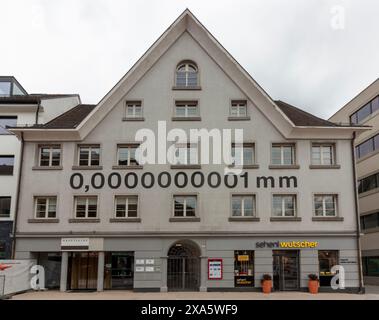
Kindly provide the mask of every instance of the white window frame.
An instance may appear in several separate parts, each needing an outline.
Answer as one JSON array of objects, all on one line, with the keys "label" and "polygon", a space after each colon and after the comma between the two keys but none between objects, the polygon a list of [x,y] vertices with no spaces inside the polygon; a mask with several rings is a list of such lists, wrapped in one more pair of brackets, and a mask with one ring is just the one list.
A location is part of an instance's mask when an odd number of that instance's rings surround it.
[{"label": "white window frame", "polygon": [[[97,219],[98,217],[99,212],[98,197],[96,196],[75,196],[74,199],[74,218],[77,219]],[[77,214],[77,203],[78,199],[84,199],[86,200],[85,207],[85,216],[83,217],[78,217]],[[89,217],[88,214],[89,202],[90,198],[92,199],[96,199],[96,216],[94,217]]]},{"label": "white window frame", "polygon": [[[247,107],[247,103],[248,102],[240,100],[242,101],[232,100],[231,103],[229,111],[229,116],[231,117],[235,117],[237,118],[242,117],[246,117],[248,116]],[[240,112],[240,107],[243,106],[245,110],[245,114],[241,115]],[[235,115],[232,114],[232,110],[234,106],[235,107],[237,108],[237,114]]]},{"label": "white window frame", "polygon": [[[180,153],[179,149],[186,149],[185,154],[185,163],[179,162],[178,162],[173,165],[185,166],[198,165],[199,163],[200,158],[199,149],[199,144],[197,143],[190,143],[184,144],[179,143],[175,144],[175,152],[179,151],[178,152]],[[190,158],[191,153],[190,150],[192,149],[196,149],[196,156],[197,154],[196,162],[192,163],[188,161],[192,160]],[[179,158],[175,155],[174,154],[175,159],[178,159]]]},{"label": "white window frame", "polygon": [[[198,117],[200,116],[199,107],[198,101],[175,101],[175,104],[174,117],[179,118],[187,118]],[[177,107],[184,107],[185,109],[185,114],[183,115],[178,115],[177,112]],[[189,115],[188,112],[188,108],[191,107],[196,107],[196,114],[194,115]]]},{"label": "white window frame", "polygon": [[[142,102],[140,101],[126,101],[125,110],[125,118],[139,118],[143,117],[143,109]],[[133,114],[131,115],[128,114],[128,109],[131,105],[133,109]],[[141,111],[141,113],[137,115],[136,112],[136,108],[139,107]]]},{"label": "white window frame", "polygon": [[[82,167],[96,167],[101,165],[101,150],[100,145],[95,145],[79,145],[78,148],[78,165]],[[89,150],[89,152],[88,161],[86,165],[82,165],[80,164],[80,160],[81,148],[88,148]],[[93,165],[91,164],[92,160],[92,149],[99,149],[99,164],[95,165]]]},{"label": "white window frame", "polygon": [[[231,199],[231,215],[229,215],[233,218],[256,217],[256,195],[254,194],[232,194]],[[237,197],[241,198],[241,215],[238,216],[234,215],[233,214],[233,198],[237,198]],[[253,206],[253,210],[252,215],[245,215],[245,210],[244,203],[246,198],[252,198],[253,202],[252,204]]]},{"label": "white window frame", "polygon": [[[119,166],[132,167],[136,166],[140,166],[142,164],[139,164],[137,158],[136,160],[138,164],[132,164],[130,163],[131,155],[131,149],[138,149],[139,145],[137,144],[119,144],[121,145],[117,145],[117,165]],[[121,164],[119,163],[120,159],[120,148],[127,148],[128,150],[128,155],[127,164]]]},{"label": "white window frame", "polygon": [[[295,165],[296,163],[296,145],[294,144],[290,144],[282,143],[284,144],[278,143],[273,143],[271,147],[271,164],[274,165],[282,165],[280,166]],[[286,147],[290,147],[291,149],[291,154],[292,160],[291,164],[284,164],[284,148]],[[278,148],[276,147],[280,147],[280,149],[281,159],[280,164],[274,164],[273,161],[273,148]]]},{"label": "white window frame", "polygon": [[[173,217],[176,218],[193,218],[198,217],[198,196],[194,194],[177,194],[173,195]],[[196,203],[195,204],[195,215],[193,216],[187,216],[187,210],[186,208],[187,198],[190,198],[188,197],[195,198]],[[175,199],[178,197],[184,198],[183,207],[183,216],[179,216],[175,215]]]},{"label": "white window frame", "polygon": [[[199,85],[199,70],[196,64],[192,62],[188,61],[190,62],[183,61],[177,65],[177,67],[175,71],[175,86],[180,87],[195,87]],[[196,83],[195,85],[191,84],[190,86],[189,82],[189,78],[190,66],[194,69],[195,69],[196,75]],[[178,84],[178,72],[186,74],[185,75],[185,83],[184,85],[180,84]],[[182,66],[184,65],[185,70],[183,71],[179,71],[180,67]]]},{"label": "white window frame", "polygon": [[255,165],[256,163],[256,152],[255,143],[251,143],[247,142],[242,144],[242,147],[239,147],[236,143],[232,143],[232,147],[231,151],[232,153],[232,157],[234,158],[233,162],[233,166],[237,166],[241,164],[235,164],[235,156],[236,154],[234,150],[234,155],[233,154],[233,149],[235,150],[238,149],[243,148],[242,153],[241,155],[243,160],[244,156],[245,149],[251,148],[252,150],[252,163],[244,163],[241,165],[246,166]]},{"label": "white window frame", "polygon": [[[317,193],[313,197],[313,209],[314,217],[320,217],[331,218],[338,217],[338,194],[328,193]],[[326,203],[325,198],[328,197],[333,197],[334,209],[334,215],[326,215]],[[316,215],[316,197],[322,197],[322,215]]]},{"label": "white window frame", "polygon": [[[335,144],[333,143],[313,143],[311,147],[311,157],[312,165],[333,165],[336,163],[335,160]],[[325,147],[331,148],[331,163],[324,163],[323,153],[322,150]],[[315,161],[313,157],[313,148],[317,148],[315,147],[319,148],[320,156],[320,163],[315,163]]]},{"label": "white window frame", "polygon": [[[272,217],[277,218],[290,218],[297,217],[297,195],[295,194],[273,194],[272,197]],[[293,205],[294,209],[293,210],[293,215],[289,216],[285,215],[285,203],[284,198],[286,198],[287,197],[292,197],[294,202]],[[274,215],[275,210],[274,203],[274,198],[276,197],[281,197],[281,214],[280,216]]]},{"label": "white window frame", "polygon": [[[34,198],[34,215],[35,219],[47,219],[45,220],[52,219],[56,219],[57,217],[57,206],[58,202],[57,200],[57,196],[37,196],[35,197]],[[44,217],[39,217],[37,214],[38,200],[46,200],[46,204],[45,213]],[[50,203],[50,199],[51,200],[54,199],[55,201],[55,215],[54,217],[50,217],[48,216]]]},{"label": "white window frame", "polygon": [[[114,218],[119,219],[131,219],[138,218],[139,216],[139,196],[137,195],[116,195],[114,198]],[[129,206],[129,201],[131,198],[135,198],[137,203],[137,207],[136,216],[134,217],[129,217],[129,211],[128,204]],[[123,217],[117,216],[117,202],[119,199],[123,199],[124,200],[125,208],[125,217],[124,215]]]},{"label": "white window frame", "polygon": [[[59,145],[40,145],[38,148],[39,155],[38,160],[38,166],[41,167],[57,167],[61,166],[62,158],[62,147]],[[48,166],[43,165],[41,164],[42,158],[42,149],[43,149],[45,148],[49,149],[49,162]],[[53,149],[59,149],[60,151],[59,163],[58,165],[54,165],[52,164],[53,156]]]}]

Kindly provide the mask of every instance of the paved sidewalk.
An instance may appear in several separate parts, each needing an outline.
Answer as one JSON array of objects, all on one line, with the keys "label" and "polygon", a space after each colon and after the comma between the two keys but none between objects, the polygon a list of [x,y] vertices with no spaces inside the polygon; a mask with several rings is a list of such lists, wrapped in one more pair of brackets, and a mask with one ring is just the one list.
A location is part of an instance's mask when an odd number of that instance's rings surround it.
[{"label": "paved sidewalk", "polygon": [[159,300],[209,300],[268,300],[336,300],[379,300],[379,290],[372,289],[368,292],[376,291],[376,293],[368,293],[363,295],[338,293],[320,293],[316,295],[300,292],[278,292],[267,295],[257,292],[188,292],[148,293],[140,293],[129,291],[115,291],[93,292],[63,292],[55,291],[33,292],[29,292],[13,296],[12,300]]}]

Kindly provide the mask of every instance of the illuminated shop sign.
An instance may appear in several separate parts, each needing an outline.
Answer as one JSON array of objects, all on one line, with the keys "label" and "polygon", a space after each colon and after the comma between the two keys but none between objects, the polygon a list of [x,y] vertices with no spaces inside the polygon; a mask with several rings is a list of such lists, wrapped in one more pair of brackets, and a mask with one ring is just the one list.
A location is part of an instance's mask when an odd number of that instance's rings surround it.
[{"label": "illuminated shop sign", "polygon": [[279,248],[283,249],[290,248],[288,249],[297,248],[314,248],[318,247],[318,242],[316,241],[259,241],[261,242],[256,242],[256,248]]}]

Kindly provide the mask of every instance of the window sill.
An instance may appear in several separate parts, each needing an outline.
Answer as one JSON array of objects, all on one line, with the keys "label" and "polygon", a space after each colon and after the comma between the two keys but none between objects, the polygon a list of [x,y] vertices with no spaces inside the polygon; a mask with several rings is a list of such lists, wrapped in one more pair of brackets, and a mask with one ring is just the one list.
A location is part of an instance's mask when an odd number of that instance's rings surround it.
[{"label": "window sill", "polygon": [[201,165],[171,165],[170,168],[173,169],[201,169]]},{"label": "window sill", "polygon": [[120,165],[116,165],[112,166],[112,169],[115,170],[139,170],[143,169],[143,166],[137,165],[130,166]]},{"label": "window sill", "polygon": [[310,164],[309,169],[340,169],[341,166],[339,165],[311,165]]},{"label": "window sill", "polygon": [[253,222],[259,222],[260,220],[260,218],[256,217],[230,217],[229,216],[228,221],[233,222],[242,222],[246,221]]},{"label": "window sill", "polygon": [[43,166],[36,166],[32,167],[32,170],[41,170],[41,171],[45,170],[49,171],[50,170],[61,170],[64,168],[61,166],[45,166],[47,167]]},{"label": "window sill", "polygon": [[344,218],[342,217],[312,217],[312,221],[344,221]]},{"label": "window sill", "polygon": [[59,223],[59,219],[53,218],[34,218],[32,219],[28,219],[28,223]]},{"label": "window sill", "polygon": [[201,90],[201,86],[174,86],[173,85],[172,90]]},{"label": "window sill", "polygon": [[141,222],[141,218],[111,218],[109,221],[109,222],[114,223],[132,223]]},{"label": "window sill", "polygon": [[300,166],[298,165],[269,165],[269,169],[300,169]]},{"label": "window sill", "polygon": [[200,222],[200,218],[198,217],[171,217],[169,220],[169,222]]},{"label": "window sill", "polygon": [[72,218],[74,219],[69,219],[69,223],[99,223],[100,221],[100,219],[96,218]]},{"label": "window sill", "polygon": [[294,222],[298,222],[302,220],[301,217],[271,217],[270,220],[272,222],[290,221]]},{"label": "window sill", "polygon": [[103,168],[103,166],[72,166],[72,170],[102,170]]},{"label": "window sill", "polygon": [[125,117],[121,119],[123,120],[122,121],[128,122],[131,121],[129,122],[137,121],[135,122],[145,121],[145,118],[143,117]]},{"label": "window sill", "polygon": [[176,116],[171,118],[172,121],[201,121],[201,117],[197,116],[193,117],[180,117]]},{"label": "window sill", "polygon": [[242,169],[240,168],[245,169],[259,169],[259,165],[257,164],[254,164],[250,165],[243,165],[242,167],[240,166],[235,166],[233,165],[227,167],[230,169]]},{"label": "window sill", "polygon": [[228,119],[228,121],[247,121],[251,120],[250,116],[234,116],[236,117],[232,116],[229,116]]}]

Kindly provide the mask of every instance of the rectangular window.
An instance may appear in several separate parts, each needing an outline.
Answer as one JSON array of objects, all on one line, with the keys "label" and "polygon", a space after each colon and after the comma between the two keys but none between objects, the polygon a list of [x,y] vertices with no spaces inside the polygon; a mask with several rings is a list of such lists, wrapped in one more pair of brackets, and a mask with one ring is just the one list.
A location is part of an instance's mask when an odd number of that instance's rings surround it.
[{"label": "rectangular window", "polygon": [[176,195],[175,197],[174,195],[174,217],[194,217],[196,216],[197,204],[197,196]]},{"label": "rectangular window", "polygon": [[255,216],[255,195],[233,195],[232,198],[232,217],[251,217]]},{"label": "rectangular window", "polygon": [[293,145],[281,144],[273,144],[272,147],[271,153],[271,157],[272,165],[294,165],[295,163],[295,146]]},{"label": "rectangular window", "polygon": [[61,162],[61,147],[59,146],[42,146],[40,147],[39,148],[39,166],[44,167],[53,167],[60,166]]},{"label": "rectangular window", "polygon": [[234,252],[234,271],[235,287],[254,287],[254,250],[239,250]]},{"label": "rectangular window", "polygon": [[57,197],[36,197],[35,200],[35,218],[40,219],[56,218],[57,214],[56,210],[57,202]]},{"label": "rectangular window", "polygon": [[339,252],[336,250],[319,250],[318,252],[319,266],[319,272],[320,286],[330,286],[331,278],[336,274],[331,272],[332,267],[339,264],[338,262],[339,260]]},{"label": "rectangular window", "polygon": [[184,117],[182,118],[189,117],[198,117],[199,115],[198,105],[197,101],[176,101],[175,104],[175,116],[178,117]]},{"label": "rectangular window", "polygon": [[363,257],[363,272],[365,276],[375,277],[379,277],[379,257],[377,256],[374,256],[370,257]]},{"label": "rectangular window", "polygon": [[273,216],[276,217],[295,217],[296,215],[296,195],[274,195],[273,198]]},{"label": "rectangular window", "polygon": [[246,117],[247,115],[247,105],[246,101],[232,101],[231,103],[230,112],[230,116],[233,117]]},{"label": "rectangular window", "polygon": [[2,218],[6,218],[10,217],[11,199],[11,197],[0,197],[0,217]]},{"label": "rectangular window", "polygon": [[314,198],[314,206],[315,216],[318,217],[336,217],[337,215],[337,195],[315,195]]},{"label": "rectangular window", "polygon": [[97,216],[97,196],[78,196],[76,197],[75,198],[75,217],[78,218],[96,218]]},{"label": "rectangular window", "polygon": [[312,164],[315,165],[331,165],[335,164],[334,155],[335,154],[334,149],[334,144],[313,144],[312,147]]},{"label": "rectangular window", "polygon": [[350,117],[350,122],[354,124],[358,124],[362,122],[367,119],[370,115],[379,110],[379,96],[376,97],[353,114]]},{"label": "rectangular window", "polygon": [[379,227],[379,212],[375,212],[375,213],[368,214],[360,217],[361,222],[361,226],[362,230],[377,228]]},{"label": "rectangular window", "polygon": [[239,165],[237,166],[244,165],[251,165],[255,164],[255,145],[252,143],[244,143],[242,147],[235,144],[232,144],[232,156],[234,159],[234,165]]},{"label": "rectangular window", "polygon": [[12,155],[0,155],[0,175],[13,175],[14,165],[14,156]]},{"label": "rectangular window", "polygon": [[115,217],[118,218],[136,218],[138,215],[138,196],[116,196],[115,199]]},{"label": "rectangular window", "polygon": [[126,110],[125,114],[126,118],[137,118],[142,117],[142,105],[141,101],[127,101],[126,104]]},{"label": "rectangular window", "polygon": [[118,165],[121,166],[137,166],[140,164],[139,163],[136,156],[136,151],[139,146],[140,145],[133,144],[131,145],[122,145],[118,146]]},{"label": "rectangular window", "polygon": [[362,193],[379,188],[379,173],[378,173],[371,175],[362,179],[358,181],[358,193]]},{"label": "rectangular window", "polygon": [[196,144],[177,144],[175,147],[175,152],[173,162],[173,164],[182,165],[195,165],[199,163],[198,145]]},{"label": "rectangular window", "polygon": [[79,166],[99,166],[100,164],[100,148],[97,144],[92,146],[79,146]]},{"label": "rectangular window", "polygon": [[7,129],[7,127],[15,127],[17,124],[17,116],[0,116],[0,135],[3,134],[11,134]]}]

